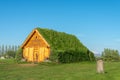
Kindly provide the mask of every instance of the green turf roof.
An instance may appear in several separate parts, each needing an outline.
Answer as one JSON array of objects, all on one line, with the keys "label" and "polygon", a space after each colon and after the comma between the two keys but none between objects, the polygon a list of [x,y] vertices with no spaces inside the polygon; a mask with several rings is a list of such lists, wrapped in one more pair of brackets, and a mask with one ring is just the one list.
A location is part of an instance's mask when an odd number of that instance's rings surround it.
[{"label": "green turf roof", "polygon": [[39,32],[45,39],[50,45],[51,49],[58,50],[74,49],[86,49],[87,51],[87,49],[80,41],[75,35],[68,34],[64,32],[59,32],[54,30],[43,28],[36,28]]}]

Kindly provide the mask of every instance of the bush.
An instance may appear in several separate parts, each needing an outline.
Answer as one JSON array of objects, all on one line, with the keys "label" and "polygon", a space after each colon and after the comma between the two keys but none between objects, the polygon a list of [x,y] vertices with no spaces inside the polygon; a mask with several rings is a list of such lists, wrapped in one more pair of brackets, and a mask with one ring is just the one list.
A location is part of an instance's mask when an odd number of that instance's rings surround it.
[{"label": "bush", "polygon": [[[94,54],[93,57],[91,52],[90,55],[86,53],[82,52],[78,50],[74,51],[76,50],[66,50],[68,51],[63,51],[58,53],[58,61],[61,63],[70,63],[75,62],[88,61],[93,60]],[[89,58],[89,56],[90,56],[90,57]]]},{"label": "bush", "polygon": [[91,61],[95,61],[94,53],[90,51],[87,52],[89,56],[89,60]]},{"label": "bush", "polygon": [[105,48],[103,52],[102,53],[103,60],[108,61],[119,61],[119,51],[117,50]]},{"label": "bush", "polygon": [[8,57],[9,58],[15,58],[16,52],[11,50],[10,50],[6,52],[6,54]]},{"label": "bush", "polygon": [[0,59],[0,64],[12,64],[16,63],[15,59],[11,58],[12,59]]},{"label": "bush", "polygon": [[54,62],[58,62],[58,54],[63,51],[58,51],[52,50],[50,54],[50,60]]},{"label": "bush", "polygon": [[20,62],[21,61],[23,57],[22,53],[22,49],[20,47],[16,53],[16,54],[15,58],[17,62]]}]

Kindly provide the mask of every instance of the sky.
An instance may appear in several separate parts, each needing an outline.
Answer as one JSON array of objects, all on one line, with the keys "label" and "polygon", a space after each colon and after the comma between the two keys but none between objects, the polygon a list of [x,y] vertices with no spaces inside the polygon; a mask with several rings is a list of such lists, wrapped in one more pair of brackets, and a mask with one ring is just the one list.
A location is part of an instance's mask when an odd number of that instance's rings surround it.
[{"label": "sky", "polygon": [[99,54],[104,50],[104,48],[116,49],[120,51],[120,0],[0,0],[0,45],[21,45],[24,41],[28,35],[34,28],[38,27],[51,29],[76,35],[81,42],[89,49],[94,52],[94,53]]}]

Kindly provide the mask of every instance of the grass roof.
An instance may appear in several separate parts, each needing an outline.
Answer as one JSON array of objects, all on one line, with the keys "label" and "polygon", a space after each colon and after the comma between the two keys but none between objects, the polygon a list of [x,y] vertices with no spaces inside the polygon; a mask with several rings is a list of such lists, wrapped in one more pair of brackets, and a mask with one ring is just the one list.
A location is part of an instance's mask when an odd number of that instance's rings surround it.
[{"label": "grass roof", "polygon": [[82,50],[80,49],[84,50],[82,49],[87,50],[88,50],[80,41],[75,35],[68,34],[64,32],[59,32],[54,30],[43,28],[36,28],[39,32],[45,39],[50,45],[51,49],[58,50],[65,50],[70,49],[75,50],[77,49]]}]

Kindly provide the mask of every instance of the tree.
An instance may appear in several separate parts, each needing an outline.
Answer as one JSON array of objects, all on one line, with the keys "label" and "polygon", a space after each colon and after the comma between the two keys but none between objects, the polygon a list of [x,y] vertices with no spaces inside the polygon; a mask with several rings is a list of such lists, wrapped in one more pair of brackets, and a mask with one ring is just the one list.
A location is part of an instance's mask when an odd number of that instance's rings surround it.
[{"label": "tree", "polygon": [[0,45],[0,56],[2,52],[1,47]]},{"label": "tree", "polygon": [[11,45],[9,45],[9,50],[8,48],[9,52],[11,49]]},{"label": "tree", "polygon": [[2,55],[3,55],[5,51],[4,50],[4,45],[2,45]]},{"label": "tree", "polygon": [[16,57],[12,54],[16,53],[19,47],[20,46],[14,45],[6,45],[2,44],[4,45],[0,45],[0,56],[4,56],[13,57],[13,58]]},{"label": "tree", "polygon": [[111,49],[105,48],[103,52],[102,51],[102,56],[105,61],[118,61],[119,59],[119,54],[118,50]]},{"label": "tree", "polygon": [[13,44],[11,50],[14,51],[15,51],[15,46]]},{"label": "tree", "polygon": [[22,54],[22,50],[23,49],[19,48],[16,53],[15,58],[18,63],[20,60],[22,60],[23,56]]},{"label": "tree", "polygon": [[5,52],[6,54],[8,50],[8,46],[6,44],[5,48]]},{"label": "tree", "polygon": [[15,50],[16,52],[18,48],[15,44]]},{"label": "tree", "polygon": [[15,58],[16,52],[11,50],[10,50],[6,52],[6,54],[8,57],[9,58]]}]

